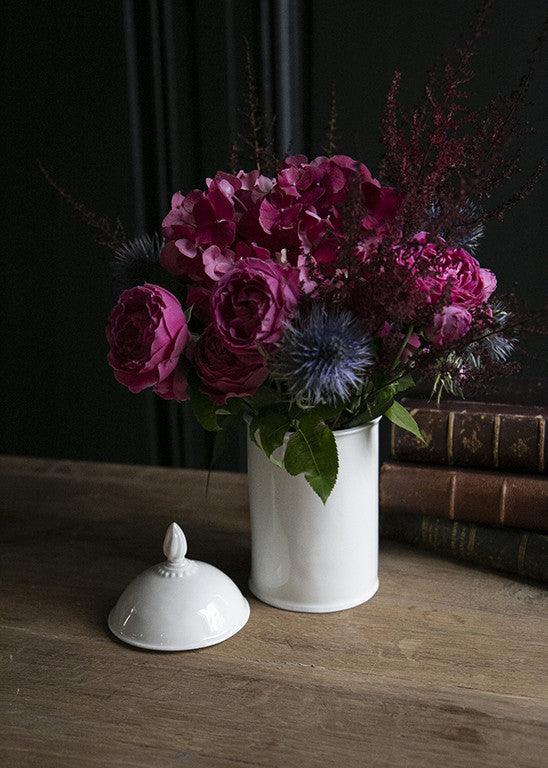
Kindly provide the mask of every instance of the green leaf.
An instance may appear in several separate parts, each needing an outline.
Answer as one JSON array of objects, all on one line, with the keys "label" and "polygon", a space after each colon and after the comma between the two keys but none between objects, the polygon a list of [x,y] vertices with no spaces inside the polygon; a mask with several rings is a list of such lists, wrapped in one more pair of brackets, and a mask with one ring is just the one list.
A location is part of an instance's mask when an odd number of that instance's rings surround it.
[{"label": "green leaf", "polygon": [[408,389],[414,386],[415,384],[414,380],[411,375],[405,375],[399,379],[395,382],[397,386],[397,393]]},{"label": "green leaf", "polygon": [[291,429],[292,421],[287,411],[277,406],[272,405],[263,408],[252,418],[249,428],[251,440],[260,448],[264,451],[268,458],[275,464],[279,466],[283,466],[281,462],[273,458],[272,454],[278,447],[282,445],[286,434]]},{"label": "green leaf", "polygon": [[353,427],[361,425],[374,420],[387,412],[394,402],[394,385],[389,385],[375,395],[376,396],[366,401],[366,406],[349,422],[348,427]]},{"label": "green leaf", "polygon": [[274,389],[266,385],[262,385],[252,396],[248,398],[248,402],[254,410],[258,411],[263,407],[270,405],[274,403],[279,403],[282,399],[281,393]]},{"label": "green leaf", "polygon": [[310,419],[316,422],[322,421],[326,422],[334,418],[340,414],[343,407],[339,402],[339,404],[333,405],[322,404],[315,407],[304,412],[304,419]]},{"label": "green leaf", "polygon": [[411,414],[398,402],[395,400],[385,414],[390,421],[400,427],[412,433],[423,442],[425,441],[415,420]]},{"label": "green leaf", "polygon": [[196,382],[189,381],[188,387],[188,391],[190,398],[190,403],[193,411],[198,421],[202,427],[208,431],[215,431],[219,429],[217,418],[216,406],[207,396],[200,391]]},{"label": "green leaf", "polygon": [[291,426],[291,421],[287,413],[274,406],[262,409],[259,416],[260,418],[259,434],[261,445],[267,456],[271,458],[272,452],[283,443],[285,437]]},{"label": "green leaf", "polygon": [[246,412],[246,406],[241,397],[232,397],[227,399],[223,409],[218,408],[217,411],[219,414],[223,412],[237,419],[242,420],[245,412]]},{"label": "green leaf", "polygon": [[294,475],[304,474],[305,478],[312,488],[325,504],[336,482],[338,471],[338,459],[336,443],[333,433],[325,423],[305,416],[298,425],[294,434],[290,435],[284,457],[284,465],[289,474]]},{"label": "green leaf", "polygon": [[249,436],[252,442],[260,449],[263,449],[257,437],[257,432],[259,428],[260,424],[260,420],[258,416],[254,416],[251,420],[248,426]]}]

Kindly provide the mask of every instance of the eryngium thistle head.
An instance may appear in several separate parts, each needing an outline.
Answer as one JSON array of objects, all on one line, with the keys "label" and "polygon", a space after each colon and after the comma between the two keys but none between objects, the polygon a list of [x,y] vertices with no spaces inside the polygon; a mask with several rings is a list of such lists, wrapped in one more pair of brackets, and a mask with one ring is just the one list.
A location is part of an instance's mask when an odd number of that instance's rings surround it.
[{"label": "eryngium thistle head", "polygon": [[350,311],[340,307],[328,308],[321,305],[314,305],[311,310],[299,313],[286,328],[273,361],[273,375],[284,382],[292,399],[306,406],[310,406],[348,401],[364,379],[367,369],[374,361],[374,348],[372,338],[361,329],[359,323]]},{"label": "eryngium thistle head", "polygon": [[150,281],[152,272],[159,259],[161,248],[160,240],[156,234],[152,237],[146,234],[133,239],[116,250],[112,268],[113,276],[117,288],[121,291]]},{"label": "eryngium thistle head", "polygon": [[505,332],[505,327],[511,317],[511,313],[506,310],[503,303],[499,300],[494,300],[491,305],[494,326],[499,328],[501,333],[493,333],[488,335],[483,341],[484,347],[490,358],[498,362],[506,363],[509,360],[515,349],[517,341],[517,331],[513,328]]},{"label": "eryngium thistle head", "polygon": [[452,248],[463,248],[474,254],[485,230],[481,215],[475,205],[470,200],[463,205],[455,208],[451,205],[449,213],[444,214],[439,203],[432,203],[429,216],[425,226],[428,231],[432,227]]}]

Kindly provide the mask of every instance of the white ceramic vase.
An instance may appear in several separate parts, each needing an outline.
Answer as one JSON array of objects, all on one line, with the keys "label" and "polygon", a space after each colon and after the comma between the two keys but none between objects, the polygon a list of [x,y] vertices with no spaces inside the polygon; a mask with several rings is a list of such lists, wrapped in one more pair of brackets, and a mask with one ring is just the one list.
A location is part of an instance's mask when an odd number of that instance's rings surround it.
[{"label": "white ceramic vase", "polygon": [[325,506],[302,476],[294,477],[275,465],[248,438],[248,473],[251,523],[252,555],[250,589],[260,600],[276,607],[288,610],[308,612],[331,612],[350,608],[370,600],[378,588],[378,420],[363,426],[334,432],[339,456],[339,468],[337,482]]}]

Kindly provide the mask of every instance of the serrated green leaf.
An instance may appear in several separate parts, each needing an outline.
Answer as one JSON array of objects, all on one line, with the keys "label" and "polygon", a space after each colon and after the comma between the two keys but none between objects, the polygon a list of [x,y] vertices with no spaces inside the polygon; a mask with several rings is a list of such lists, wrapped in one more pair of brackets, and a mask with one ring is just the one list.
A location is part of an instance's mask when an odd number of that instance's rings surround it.
[{"label": "serrated green leaf", "polygon": [[296,428],[295,433],[290,436],[284,456],[284,467],[292,475],[304,474],[306,480],[325,504],[336,482],[338,471],[338,459],[336,443],[333,433],[324,422],[304,417]]},{"label": "serrated green leaf", "polygon": [[396,381],[397,389],[397,393],[408,389],[414,386],[415,384],[414,380],[411,375],[406,375]]},{"label": "serrated green leaf", "polygon": [[272,454],[278,447],[282,445],[285,437],[291,426],[291,422],[287,414],[274,408],[270,408],[261,410],[261,421],[259,429],[259,436],[262,448],[270,459]]},{"label": "serrated green leaf", "polygon": [[322,421],[326,422],[334,418],[340,414],[343,407],[341,404],[333,405],[322,404],[311,409],[306,412],[303,418],[309,419],[313,422],[317,422]]},{"label": "serrated green leaf", "polygon": [[423,442],[425,441],[415,420],[406,408],[396,401],[395,400],[385,414],[390,421],[400,427],[410,432]]},{"label": "serrated green leaf", "polygon": [[257,411],[266,406],[276,403],[280,403],[283,398],[280,392],[268,386],[263,385],[250,397],[248,399],[250,406]]},{"label": "serrated green leaf", "polygon": [[256,415],[251,420],[248,426],[248,431],[250,439],[260,450],[262,447],[257,437],[257,432],[259,428],[260,421]]},{"label": "serrated green leaf", "polygon": [[[241,420],[246,412],[246,406],[241,397],[232,397],[227,399],[225,404],[223,408],[223,412],[231,416]],[[217,413],[221,414],[221,410],[218,407]]]},{"label": "serrated green leaf", "polygon": [[215,431],[219,429],[217,417],[216,407],[209,398],[199,390],[196,382],[189,381],[188,390],[191,407],[198,421],[203,428],[208,431]]},{"label": "serrated green leaf", "polygon": [[348,427],[360,426],[373,420],[385,414],[394,402],[393,389],[391,385],[380,392],[366,403],[366,407],[357,414],[349,423]]}]

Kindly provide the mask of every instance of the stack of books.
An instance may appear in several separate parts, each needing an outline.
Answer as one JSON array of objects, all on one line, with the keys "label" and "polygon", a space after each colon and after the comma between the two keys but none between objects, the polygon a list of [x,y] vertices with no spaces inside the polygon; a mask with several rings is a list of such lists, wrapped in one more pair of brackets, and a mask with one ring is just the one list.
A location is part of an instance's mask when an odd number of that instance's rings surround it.
[{"label": "stack of books", "polygon": [[525,578],[548,582],[548,480],[546,476],[546,424],[548,409],[544,407],[479,402],[447,401],[439,404],[407,398],[402,401],[418,423],[425,442],[421,442],[410,433],[392,425],[390,459],[380,467],[380,514],[381,536]]}]

